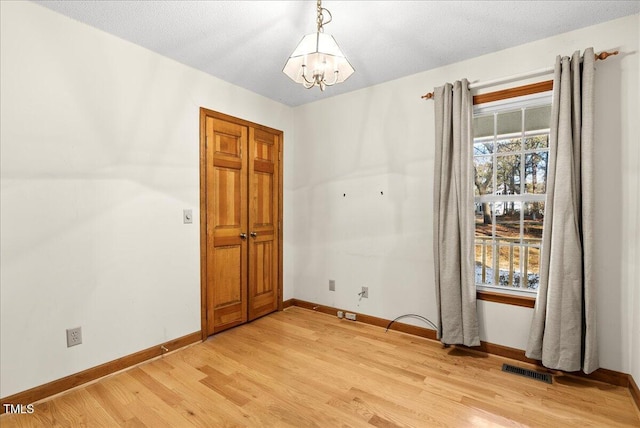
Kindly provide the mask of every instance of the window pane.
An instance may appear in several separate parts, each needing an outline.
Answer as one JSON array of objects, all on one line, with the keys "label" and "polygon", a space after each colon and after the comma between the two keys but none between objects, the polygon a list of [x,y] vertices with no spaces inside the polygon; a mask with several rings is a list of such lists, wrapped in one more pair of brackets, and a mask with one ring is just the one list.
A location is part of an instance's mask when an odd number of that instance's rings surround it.
[{"label": "window pane", "polygon": [[475,245],[475,280],[476,284],[493,284],[493,249],[490,238],[476,238]]},{"label": "window pane", "polygon": [[[509,287],[522,288],[520,287],[528,288],[527,282],[523,279],[522,274],[521,256],[525,253],[524,248],[516,243],[504,241],[500,241],[499,249],[500,253],[499,264],[499,272],[497,280],[497,284],[502,286]],[[526,283],[523,286],[523,281]]]},{"label": "window pane", "polygon": [[494,203],[496,221],[495,230],[496,236],[495,243],[499,253],[498,266],[498,277],[496,280],[499,285],[506,286],[512,286],[514,283],[514,275],[519,266],[516,257],[518,253],[516,249],[520,241],[520,219],[521,203],[512,201]]},{"label": "window pane", "polygon": [[537,290],[539,285],[540,277],[539,261],[540,259],[540,248],[532,245],[532,246],[523,246],[524,253],[523,260],[524,264],[522,269],[527,272],[527,281],[522,287],[531,290]]},{"label": "window pane", "polygon": [[525,114],[525,131],[530,131],[545,130],[549,129],[550,125],[551,108],[550,104],[545,106],[526,109]]},{"label": "window pane", "polygon": [[520,267],[519,262],[520,246],[511,241],[506,241],[502,240],[500,243],[500,255],[499,278],[499,285],[511,287],[519,287],[520,281]]},{"label": "window pane", "polygon": [[549,134],[542,134],[544,135],[530,136],[525,139],[525,150],[531,150],[543,148],[548,148],[549,140]]},{"label": "window pane", "polygon": [[519,110],[502,113],[497,114],[497,135],[502,136],[510,134],[521,134],[522,130],[522,110],[518,109]]},{"label": "window pane", "polygon": [[520,176],[520,169],[521,155],[506,155],[506,156],[497,156],[497,173],[496,194],[509,195],[520,194],[520,185],[521,181]]},{"label": "window pane", "polygon": [[534,243],[538,246],[542,238],[544,213],[545,202],[526,202],[524,208],[523,243]]},{"label": "window pane", "polygon": [[521,256],[521,246],[517,245],[513,245],[512,250],[510,266],[510,285],[514,287],[520,288],[522,283],[521,266],[520,262]]},{"label": "window pane", "polygon": [[544,208],[544,202],[526,202],[524,210],[524,226],[523,243],[526,244],[523,249],[525,256],[523,259],[523,270],[527,272],[527,282],[524,286],[533,290],[537,290],[539,283],[539,266],[540,250],[543,230]]},{"label": "window pane", "polygon": [[506,139],[497,141],[497,150],[499,153],[512,152],[517,152],[522,150],[521,139],[519,138],[514,138],[510,139]]},{"label": "window pane", "polygon": [[542,194],[546,193],[547,166],[548,152],[538,152],[525,155],[525,176],[526,192],[533,194]]},{"label": "window pane", "polygon": [[475,203],[475,236],[477,237],[492,238],[492,203],[488,203]]},{"label": "window pane", "polygon": [[494,273],[493,269],[494,261],[494,240],[492,234],[492,215],[493,203],[475,203],[475,277],[477,284],[493,284]]},{"label": "window pane", "polygon": [[497,265],[494,265],[494,277],[493,279],[495,284],[505,286],[507,285],[507,277],[509,258],[508,242],[501,240],[495,240],[495,249],[497,257]]},{"label": "window pane", "polygon": [[474,156],[474,178],[475,196],[484,195],[493,193],[493,165],[491,156]]},{"label": "window pane", "polygon": [[507,202],[498,202],[494,204],[496,223],[496,237],[503,238],[502,240],[506,242],[512,241],[516,242],[520,242],[520,222],[521,202],[517,201],[511,201]]},{"label": "window pane", "polygon": [[474,138],[485,137],[494,137],[494,117],[493,113],[488,115],[474,117],[473,126]]},{"label": "window pane", "polygon": [[494,152],[494,148],[493,140],[474,140],[474,156],[483,155],[490,155]]}]

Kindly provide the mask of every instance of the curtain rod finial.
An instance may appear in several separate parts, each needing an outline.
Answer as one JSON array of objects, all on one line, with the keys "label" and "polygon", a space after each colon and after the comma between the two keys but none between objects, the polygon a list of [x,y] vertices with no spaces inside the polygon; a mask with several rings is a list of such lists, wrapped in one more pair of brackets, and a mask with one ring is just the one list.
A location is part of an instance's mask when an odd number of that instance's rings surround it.
[{"label": "curtain rod finial", "polygon": [[421,96],[422,99],[432,99],[434,95],[434,93],[432,92],[426,94]]},{"label": "curtain rod finial", "polygon": [[604,60],[610,56],[617,55],[619,54],[619,51],[617,50],[612,52],[607,52],[605,51],[595,55],[595,59],[598,60]]}]

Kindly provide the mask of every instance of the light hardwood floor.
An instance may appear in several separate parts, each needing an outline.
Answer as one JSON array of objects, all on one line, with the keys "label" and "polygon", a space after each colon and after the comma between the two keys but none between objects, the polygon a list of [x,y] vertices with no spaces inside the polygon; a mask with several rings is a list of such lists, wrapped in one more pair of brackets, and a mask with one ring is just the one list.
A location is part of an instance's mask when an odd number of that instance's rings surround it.
[{"label": "light hardwood floor", "polygon": [[208,340],[37,404],[33,415],[2,415],[0,426],[84,426],[211,427],[244,426],[256,427],[289,426],[293,427],[400,426],[424,427],[511,426],[575,427],[640,427],[640,416],[626,388],[564,376],[555,376],[553,385],[501,372],[502,362],[523,366],[527,364],[454,348],[444,349],[438,342],[345,320],[299,308],[293,307],[217,335]]}]

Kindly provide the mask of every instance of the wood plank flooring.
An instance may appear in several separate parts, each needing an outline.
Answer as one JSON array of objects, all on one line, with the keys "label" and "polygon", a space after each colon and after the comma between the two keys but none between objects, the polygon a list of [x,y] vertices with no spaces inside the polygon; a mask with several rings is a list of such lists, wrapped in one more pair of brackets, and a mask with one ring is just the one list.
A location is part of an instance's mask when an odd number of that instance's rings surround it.
[{"label": "wood plank flooring", "polygon": [[567,376],[555,376],[553,385],[501,372],[504,361],[526,368],[524,363],[453,348],[444,349],[438,342],[345,320],[299,308],[293,307],[217,335],[206,341],[37,404],[33,414],[0,416],[1,427],[85,426],[90,427],[144,426],[149,427],[361,427],[486,427],[490,426],[571,427],[640,427],[640,416],[627,389]]}]

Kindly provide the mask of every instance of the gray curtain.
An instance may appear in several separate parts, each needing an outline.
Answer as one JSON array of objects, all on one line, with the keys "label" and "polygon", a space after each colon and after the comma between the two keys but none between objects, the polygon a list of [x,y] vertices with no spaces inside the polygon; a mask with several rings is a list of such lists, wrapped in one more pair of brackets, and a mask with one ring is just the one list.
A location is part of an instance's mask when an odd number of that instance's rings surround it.
[{"label": "gray curtain", "polygon": [[438,337],[444,344],[463,344],[469,346],[480,346],[477,317],[474,266],[474,237],[473,148],[471,127],[473,110],[472,97],[468,88],[468,81],[464,79],[453,84],[448,84],[434,89],[436,141],[434,184],[434,250],[436,295],[438,310]]},{"label": "gray curtain", "polygon": [[593,244],[593,190],[592,179],[593,163],[594,53],[590,47],[584,53],[584,60],[581,65],[579,52],[575,52],[572,58],[556,58],[550,136],[546,202],[540,273],[540,282],[526,355],[530,358],[541,360],[544,366],[565,371],[577,371],[581,369],[586,373],[591,373],[599,367],[596,333],[596,297],[592,272]]}]

